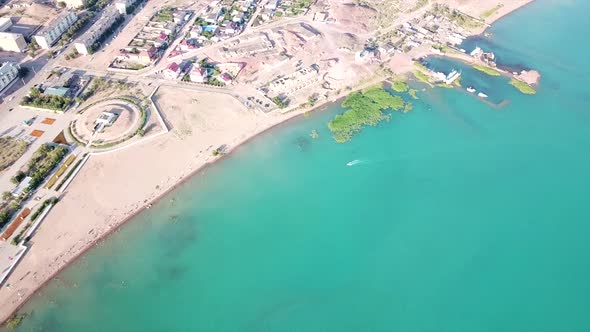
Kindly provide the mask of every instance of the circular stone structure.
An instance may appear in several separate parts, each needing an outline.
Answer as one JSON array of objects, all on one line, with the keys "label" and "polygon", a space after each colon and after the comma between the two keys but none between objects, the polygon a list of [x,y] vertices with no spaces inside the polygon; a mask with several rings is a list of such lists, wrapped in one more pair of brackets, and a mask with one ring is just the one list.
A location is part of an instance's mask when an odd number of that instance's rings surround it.
[{"label": "circular stone structure", "polygon": [[[137,105],[123,99],[118,99],[114,98],[96,102],[90,106],[79,116],[74,125],[77,138],[82,141],[87,142],[91,140],[97,144],[107,144],[113,142],[118,142],[130,137],[139,129],[141,116],[141,112]],[[103,118],[103,123],[101,126],[99,118]]]}]

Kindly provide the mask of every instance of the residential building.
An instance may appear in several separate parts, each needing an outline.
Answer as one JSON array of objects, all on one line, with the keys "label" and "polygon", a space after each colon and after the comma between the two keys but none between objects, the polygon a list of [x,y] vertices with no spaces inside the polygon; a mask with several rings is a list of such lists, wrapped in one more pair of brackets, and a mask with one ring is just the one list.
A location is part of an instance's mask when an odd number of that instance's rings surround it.
[{"label": "residential building", "polygon": [[59,96],[63,97],[64,96],[68,93],[70,89],[67,87],[61,87],[57,86],[59,87],[50,87],[46,88],[43,92],[44,95]]},{"label": "residential building", "polygon": [[28,188],[33,177],[27,176],[11,191],[12,196],[16,198],[17,197],[21,196],[25,191],[26,188]]},{"label": "residential building", "polygon": [[86,55],[91,53],[90,50],[92,46],[103,34],[107,30],[112,26],[115,20],[121,16],[115,7],[106,7],[103,11],[101,17],[92,25],[90,29],[86,31],[82,37],[74,45],[78,53]]},{"label": "residential building", "polygon": [[223,9],[219,7],[218,7],[210,10],[208,14],[206,15],[205,20],[207,23],[214,24],[218,23],[219,20],[223,18]]},{"label": "residential building", "polygon": [[26,50],[27,44],[22,34],[18,33],[4,32],[0,32],[0,50],[6,51],[17,52],[23,52]]},{"label": "residential building", "polygon": [[0,31],[5,31],[9,29],[12,25],[12,22],[10,17],[0,17]]},{"label": "residential building", "polygon": [[322,22],[326,21],[328,14],[325,12],[316,12],[314,15],[313,20],[316,21]]},{"label": "residential building", "polygon": [[158,51],[156,47],[152,46],[146,50],[139,50],[136,52],[131,52],[123,49],[118,57],[120,60],[124,60],[130,62],[134,62],[138,64],[147,66],[151,64],[151,62],[157,59],[158,55]]},{"label": "residential building", "polygon": [[66,32],[78,19],[76,13],[69,11],[65,11],[48,23],[46,27],[39,31],[34,37],[37,43],[40,47],[44,49],[48,49],[52,46],[58,41],[62,34]]},{"label": "residential building", "polygon": [[181,72],[180,66],[177,63],[173,62],[171,64],[167,66],[167,67],[164,71],[165,76],[171,79],[177,79],[179,76]]},{"label": "residential building", "polygon": [[7,62],[0,65],[0,92],[6,88],[18,77],[18,73],[20,68],[18,64]]},{"label": "residential building", "polygon": [[190,75],[190,79],[192,82],[201,83],[207,82],[208,78],[208,72],[206,68],[198,67],[193,67],[189,75]]},{"label": "residential building", "polygon": [[272,10],[276,10],[279,6],[280,4],[280,0],[271,0],[263,7],[266,9]]},{"label": "residential building", "polygon": [[17,52],[22,52],[26,49],[27,45],[23,35],[19,33],[10,32],[9,30],[12,26],[12,22],[11,18],[7,17],[5,18],[0,18],[0,50],[6,51]]},{"label": "residential building", "polygon": [[198,48],[199,44],[197,40],[195,39],[186,39],[182,41],[181,42],[179,45],[180,50],[185,51],[185,52],[190,50]]},{"label": "residential building", "polygon": [[127,14],[127,8],[135,1],[129,0],[116,0],[114,3],[115,6],[119,13],[123,15]]},{"label": "residential building", "polygon": [[87,0],[59,0],[64,2],[68,8],[79,8],[83,7],[87,4]]},{"label": "residential building", "polygon": [[223,73],[217,77],[219,81],[223,82],[224,84],[228,85],[232,83],[232,77],[227,73]]},{"label": "residential building", "polygon": [[127,14],[127,10],[129,7],[137,2],[137,0],[115,0],[114,3],[114,4],[116,8],[119,12],[120,14],[125,15]]}]

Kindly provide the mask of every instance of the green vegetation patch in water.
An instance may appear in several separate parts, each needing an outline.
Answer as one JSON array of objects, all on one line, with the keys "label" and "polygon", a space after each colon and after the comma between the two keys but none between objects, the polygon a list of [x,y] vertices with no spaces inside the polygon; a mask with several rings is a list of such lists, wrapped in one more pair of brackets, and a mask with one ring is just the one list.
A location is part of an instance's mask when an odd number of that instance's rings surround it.
[{"label": "green vegetation patch in water", "polygon": [[408,93],[412,98],[416,100],[420,98],[417,97],[417,90],[415,89],[410,89],[408,92]]},{"label": "green vegetation patch in water", "polygon": [[408,91],[409,87],[408,86],[405,82],[401,81],[394,81],[391,87],[395,91],[401,93]]},{"label": "green vegetation patch in water", "polygon": [[427,84],[432,87],[432,85],[430,82],[430,77],[426,74],[423,72],[419,70],[415,70],[414,72],[414,76],[420,81]]},{"label": "green vegetation patch in water", "polygon": [[492,76],[501,76],[500,72],[490,67],[478,64],[474,64],[472,67],[475,69],[485,73],[486,74]]},{"label": "green vegetation patch in water", "polygon": [[342,106],[349,109],[342,114],[338,115],[328,123],[328,127],[333,134],[334,139],[339,143],[343,143],[348,141],[365,126],[375,126],[380,122],[389,118],[388,114],[383,112],[388,109],[399,110],[404,108],[404,102],[402,98],[398,96],[393,96],[382,88],[374,88],[361,92],[356,92],[349,95],[343,103]]},{"label": "green vegetation patch in water", "polygon": [[404,107],[404,113],[406,113],[410,112],[413,108],[413,104],[411,103],[406,103],[406,105]]},{"label": "green vegetation patch in water", "polygon": [[521,93],[526,94],[533,95],[531,94],[536,94],[536,90],[532,87],[526,83],[524,82],[513,78],[510,82],[511,85],[518,89]]}]

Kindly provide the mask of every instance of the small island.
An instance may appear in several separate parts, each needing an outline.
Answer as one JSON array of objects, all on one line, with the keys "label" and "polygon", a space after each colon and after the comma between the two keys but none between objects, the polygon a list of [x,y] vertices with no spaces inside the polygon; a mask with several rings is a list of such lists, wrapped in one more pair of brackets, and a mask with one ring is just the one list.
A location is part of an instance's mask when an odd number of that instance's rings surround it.
[{"label": "small island", "polygon": [[334,139],[339,143],[344,143],[348,141],[365,126],[374,126],[384,120],[389,119],[390,115],[385,112],[391,110],[397,111],[403,109],[405,105],[404,100],[399,96],[394,96],[380,87],[374,87],[361,92],[355,92],[349,95],[342,104],[342,106],[349,109],[342,114],[337,115],[328,123],[328,127],[333,134]]}]

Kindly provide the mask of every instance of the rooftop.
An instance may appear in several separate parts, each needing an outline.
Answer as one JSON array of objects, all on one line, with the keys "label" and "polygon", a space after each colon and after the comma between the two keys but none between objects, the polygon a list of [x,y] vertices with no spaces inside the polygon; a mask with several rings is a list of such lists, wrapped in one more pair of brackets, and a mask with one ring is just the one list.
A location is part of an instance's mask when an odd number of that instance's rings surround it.
[{"label": "rooftop", "polygon": [[92,24],[91,28],[85,32],[79,42],[81,43],[85,43],[90,40],[94,40],[94,35],[98,32],[102,32],[103,29],[105,29],[105,26],[110,26],[113,21],[113,17],[121,16],[116,7],[109,6],[104,9],[100,18],[96,22]]},{"label": "rooftop", "polygon": [[35,34],[40,35],[49,30],[62,21],[65,17],[69,15],[74,12],[66,11],[64,11],[52,19],[49,23],[45,24],[43,28],[39,30],[39,31]]}]

